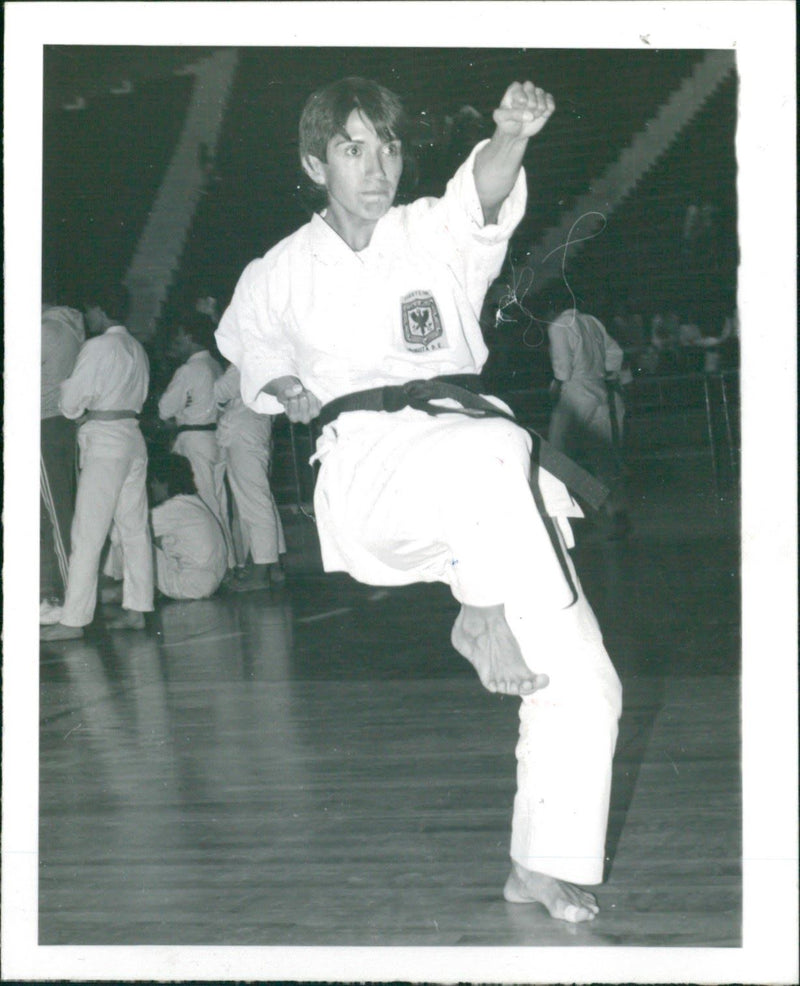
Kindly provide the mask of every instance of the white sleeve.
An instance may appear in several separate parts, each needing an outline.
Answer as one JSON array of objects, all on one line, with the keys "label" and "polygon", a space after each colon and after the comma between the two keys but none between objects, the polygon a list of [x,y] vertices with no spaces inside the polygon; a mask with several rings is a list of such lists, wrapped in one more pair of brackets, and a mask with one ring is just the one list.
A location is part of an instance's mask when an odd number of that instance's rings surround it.
[{"label": "white sleeve", "polygon": [[423,198],[408,206],[409,230],[425,248],[453,270],[467,293],[472,308],[478,318],[488,288],[500,272],[506,253],[509,239],[524,215],[527,197],[526,173],[521,167],[514,186],[502,204],[496,222],[486,225],[474,178],[474,157],[488,141],[483,141],[476,146],[448,183],[445,193],[441,198]]},{"label": "white sleeve", "polygon": [[241,376],[241,395],[244,403],[261,413],[274,415],[284,412],[283,405],[273,396],[262,393],[262,388],[272,380],[287,375],[298,376],[291,345],[287,339],[279,321],[270,307],[268,276],[269,255],[261,260],[253,261],[245,270],[240,278],[230,304],[224,314],[216,331],[216,339],[219,351],[239,369]]},{"label": "white sleeve", "polygon": [[173,417],[185,407],[188,388],[186,379],[187,375],[185,364],[176,370],[166,390],[160,399],[158,405],[159,417],[163,420],[167,420]]},{"label": "white sleeve", "polygon": [[96,400],[100,391],[98,381],[104,377],[104,349],[100,337],[96,340],[91,340],[82,346],[71,375],[60,384],[60,409],[62,414],[69,419],[77,419]]}]

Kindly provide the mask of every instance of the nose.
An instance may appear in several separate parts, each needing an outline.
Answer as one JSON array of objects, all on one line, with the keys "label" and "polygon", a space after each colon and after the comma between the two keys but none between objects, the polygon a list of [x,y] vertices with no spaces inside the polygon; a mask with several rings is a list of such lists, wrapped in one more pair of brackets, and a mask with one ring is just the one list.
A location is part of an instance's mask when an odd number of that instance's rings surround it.
[{"label": "nose", "polygon": [[366,156],[366,161],[365,168],[367,176],[385,176],[385,159],[379,150],[371,149]]}]

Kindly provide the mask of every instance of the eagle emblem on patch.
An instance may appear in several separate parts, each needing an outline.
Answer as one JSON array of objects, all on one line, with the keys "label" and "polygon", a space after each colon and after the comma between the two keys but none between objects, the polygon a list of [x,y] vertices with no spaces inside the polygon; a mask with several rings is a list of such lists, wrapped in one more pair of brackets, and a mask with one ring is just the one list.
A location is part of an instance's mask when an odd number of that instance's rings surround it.
[{"label": "eagle emblem on patch", "polygon": [[441,348],[442,343],[437,341],[442,339],[443,331],[439,310],[432,293],[425,291],[415,291],[406,295],[401,301],[403,333],[406,346],[413,351],[422,351]]}]

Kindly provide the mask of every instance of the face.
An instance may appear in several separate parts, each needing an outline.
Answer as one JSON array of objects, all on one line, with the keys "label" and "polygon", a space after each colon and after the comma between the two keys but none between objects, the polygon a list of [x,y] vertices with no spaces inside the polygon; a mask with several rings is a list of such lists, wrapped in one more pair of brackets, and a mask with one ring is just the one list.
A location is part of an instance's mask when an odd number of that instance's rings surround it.
[{"label": "face", "polygon": [[364,245],[364,236],[369,236],[378,220],[387,212],[393,203],[403,166],[401,143],[398,139],[385,142],[377,135],[371,123],[357,110],[352,110],[345,127],[347,135],[337,134],[328,142],[325,163],[310,155],[303,163],[312,180],[326,188],[328,197],[327,222],[352,246],[359,248]]}]

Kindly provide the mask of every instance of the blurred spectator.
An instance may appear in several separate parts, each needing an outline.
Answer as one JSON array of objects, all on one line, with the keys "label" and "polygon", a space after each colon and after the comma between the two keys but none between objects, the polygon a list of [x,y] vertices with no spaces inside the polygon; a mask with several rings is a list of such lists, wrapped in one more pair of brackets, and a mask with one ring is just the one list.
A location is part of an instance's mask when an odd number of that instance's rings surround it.
[{"label": "blurred spectator", "polygon": [[549,440],[555,447],[583,463],[605,481],[612,491],[607,504],[608,536],[613,537],[625,536],[629,528],[621,461],[621,449],[624,413],[620,382],[623,360],[623,351],[596,317],[570,308],[551,320],[548,329],[553,376],[551,391],[555,404],[550,421]]},{"label": "blurred spectator", "polygon": [[60,411],[67,417],[81,422],[78,440],[81,457],[81,468],[71,532],[71,551],[65,599],[60,623],[40,628],[40,637],[46,641],[79,638],[95,614],[100,555],[112,526],[122,551],[123,575],[123,614],[106,622],[110,628],[144,629],[144,613],[153,609],[153,577],[145,482],[147,455],[137,418],[146,397],[149,380],[149,364],[144,350],[121,323],[127,307],[127,296],[121,286],[111,285],[89,291],[84,310],[86,327],[91,337],[82,347],[71,375],[60,386]]},{"label": "blurred spectator", "polygon": [[285,580],[278,557],[287,550],[281,520],[269,483],[272,424],[272,416],[258,413],[245,405],[241,397],[239,370],[231,364],[215,384],[215,393],[222,410],[218,425],[217,437],[236,508],[242,545],[243,577],[232,580],[228,588],[244,591],[281,583]]},{"label": "blurred spectator", "polygon": [[174,420],[177,426],[177,434],[171,450],[187,458],[191,464],[195,485],[200,496],[220,523],[228,546],[228,565],[233,568],[235,559],[228,515],[228,502],[224,482],[225,467],[220,452],[216,435],[218,411],[214,388],[215,381],[222,375],[221,365],[210,355],[214,344],[214,322],[207,314],[191,311],[180,319],[169,350],[173,357],[183,361],[174,374],[158,405],[159,416],[165,421]]},{"label": "blurred spectator", "polygon": [[77,480],[76,457],[76,423],[62,416],[59,405],[61,383],[70,376],[85,338],[84,316],[76,309],[57,304],[57,290],[46,286],[41,316],[41,419],[40,444],[40,624],[53,624],[60,620],[64,595],[67,584],[71,525],[74,511]]},{"label": "blurred spectator", "polygon": [[148,483],[152,507],[151,516],[154,550],[156,585],[161,593],[173,599],[199,599],[208,597],[218,589],[228,567],[228,552],[222,529],[217,519],[197,494],[189,462],[184,456],[163,454],[151,456],[148,471]]}]

